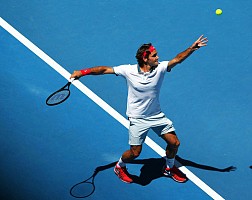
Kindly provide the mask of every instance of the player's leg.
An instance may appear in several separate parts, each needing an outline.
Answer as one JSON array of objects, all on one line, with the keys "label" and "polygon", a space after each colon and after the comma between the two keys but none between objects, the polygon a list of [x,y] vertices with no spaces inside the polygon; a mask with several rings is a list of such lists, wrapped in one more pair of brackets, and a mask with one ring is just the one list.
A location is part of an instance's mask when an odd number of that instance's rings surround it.
[{"label": "player's leg", "polygon": [[124,163],[128,163],[133,160],[139,156],[142,150],[142,145],[131,145],[129,150],[128,150],[123,153],[121,158]]},{"label": "player's leg", "polygon": [[166,117],[164,113],[159,113],[158,115],[154,116],[151,118],[152,126],[153,131],[159,136],[163,138],[167,144],[166,151],[166,155],[168,160],[169,159],[171,167],[173,167],[174,163],[174,159],[178,150],[180,143],[177,136],[175,132],[175,127],[173,126],[173,122]]},{"label": "player's leg", "polygon": [[182,183],[187,181],[186,175],[182,173],[174,164],[176,154],[177,154],[180,143],[180,142],[175,132],[176,131],[172,131],[162,135],[161,137],[165,140],[167,144],[166,151],[166,164],[163,169],[163,174],[172,178],[176,181]]},{"label": "player's leg", "polygon": [[146,124],[144,119],[130,119],[129,135],[129,139],[130,149],[124,152],[116,165],[114,169],[114,171],[119,178],[123,181],[127,183],[129,183],[133,182],[131,176],[128,172],[126,168],[126,163],[128,163],[133,160],[139,156],[142,150],[142,145],[144,142],[147,135],[149,129],[148,124]]},{"label": "player's leg", "polygon": [[129,150],[128,150],[124,152],[119,160],[116,165],[114,169],[115,174],[124,182],[129,183],[133,182],[133,180],[128,172],[126,168],[126,163],[128,163],[136,158],[140,155],[142,149],[142,145],[131,145]]},{"label": "player's leg", "polygon": [[157,115],[152,119],[153,123],[153,127],[152,129],[160,136],[164,139],[167,144],[166,151],[166,164],[163,169],[163,174],[167,176],[172,177],[175,181],[180,182],[184,182],[187,180],[184,174],[178,170],[174,164],[175,160],[175,157],[178,151],[179,145],[180,147],[180,142],[175,132],[175,129],[171,120],[170,120],[162,113],[161,113]]},{"label": "player's leg", "polygon": [[166,150],[166,155],[168,159],[174,159],[178,151],[179,145],[180,147],[180,142],[175,132],[176,131],[172,131],[162,135],[160,136],[166,141],[167,145]]}]

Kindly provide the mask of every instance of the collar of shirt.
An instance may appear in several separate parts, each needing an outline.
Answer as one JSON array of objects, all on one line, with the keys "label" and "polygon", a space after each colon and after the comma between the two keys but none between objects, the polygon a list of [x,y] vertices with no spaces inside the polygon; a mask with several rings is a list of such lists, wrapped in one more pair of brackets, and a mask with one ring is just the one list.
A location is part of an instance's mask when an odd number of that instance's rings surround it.
[{"label": "collar of shirt", "polygon": [[141,66],[137,65],[138,73],[141,74],[145,74],[146,75],[152,73],[155,68],[156,67],[152,67],[149,72],[145,72],[141,71],[140,67]]}]

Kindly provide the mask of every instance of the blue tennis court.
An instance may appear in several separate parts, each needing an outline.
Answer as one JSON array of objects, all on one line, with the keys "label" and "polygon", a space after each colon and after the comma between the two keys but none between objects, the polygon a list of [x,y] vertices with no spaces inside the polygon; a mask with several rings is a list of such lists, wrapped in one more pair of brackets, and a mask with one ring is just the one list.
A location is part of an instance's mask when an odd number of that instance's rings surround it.
[{"label": "blue tennis court", "polygon": [[[147,1],[140,0],[135,2],[110,0],[104,1],[21,1],[1,1],[0,14],[1,88],[1,121],[0,148],[1,162],[0,169],[1,199],[7,200],[48,199],[76,199],[68,193],[73,185],[91,176],[96,168],[101,169],[95,177],[95,192],[85,199],[151,199],[158,198],[191,200],[192,199],[249,199],[251,195],[252,166],[251,151],[252,86],[251,49],[252,39],[250,29],[251,18],[250,1],[171,1]],[[113,173],[114,164],[128,147],[128,136],[126,110],[127,87],[123,78],[112,75],[84,77],[71,86],[71,96],[66,102],[54,107],[46,106],[45,101],[50,94],[67,83],[67,79],[74,70],[100,65],[116,66],[122,64],[136,64],[135,53],[141,44],[151,42],[156,46],[161,61],[171,59],[177,54],[190,46],[202,34],[209,38],[208,46],[196,52],[166,75],[162,88],[160,98],[162,110],[173,121],[181,143],[176,163],[188,173],[189,181],[183,184],[176,183],[171,179],[159,176],[159,170],[163,163],[162,154],[166,144],[152,132],[148,133],[149,138],[139,158],[134,162],[127,165],[129,172],[137,176],[139,181],[132,184],[124,184]],[[216,8],[221,8],[224,13],[218,17],[215,13]]]}]

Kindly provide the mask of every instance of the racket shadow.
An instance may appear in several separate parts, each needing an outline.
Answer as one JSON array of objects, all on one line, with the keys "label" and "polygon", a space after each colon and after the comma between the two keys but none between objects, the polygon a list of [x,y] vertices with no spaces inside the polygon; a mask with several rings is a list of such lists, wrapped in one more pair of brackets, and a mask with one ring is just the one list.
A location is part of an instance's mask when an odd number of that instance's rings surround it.
[{"label": "racket shadow", "polygon": [[87,179],[76,184],[71,187],[70,191],[70,195],[75,198],[86,198],[92,195],[95,191],[95,185],[94,181],[96,176],[99,172],[110,168],[115,166],[116,162],[114,162],[107,165],[97,167],[94,171],[92,175]]}]

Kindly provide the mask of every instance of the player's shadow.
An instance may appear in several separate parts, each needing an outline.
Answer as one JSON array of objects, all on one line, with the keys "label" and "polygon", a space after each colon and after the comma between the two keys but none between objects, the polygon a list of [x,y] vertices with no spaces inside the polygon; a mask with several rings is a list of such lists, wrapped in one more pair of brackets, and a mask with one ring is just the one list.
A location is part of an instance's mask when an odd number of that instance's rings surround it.
[{"label": "player's shadow", "polygon": [[[145,186],[149,184],[154,180],[165,176],[162,173],[162,169],[165,163],[165,159],[161,158],[151,158],[149,159],[135,160],[130,163],[133,164],[143,164],[142,169],[141,167],[139,176],[133,175],[132,174],[133,182],[140,185]],[[225,168],[218,168],[206,165],[196,163],[189,160],[184,159],[178,156],[176,156],[176,160],[175,162],[176,166],[180,167],[181,166],[188,166],[206,170],[221,172],[228,172],[236,170],[236,167],[232,166]]]},{"label": "player's shadow", "polygon": [[[137,159],[131,162],[130,164],[138,164],[143,165],[140,170],[140,174],[139,176],[133,175],[131,175],[132,178],[134,183],[140,185],[145,186],[149,184],[154,180],[165,176],[162,173],[162,169],[165,164],[165,159],[163,158],[151,158],[149,159]],[[231,166],[226,168],[218,168],[206,165],[196,163],[182,158],[178,156],[176,156],[176,160],[175,162],[176,166],[188,166],[197,168],[205,170],[208,170],[220,172],[228,172],[236,170],[236,167]],[[95,178],[96,175],[100,172],[106,170],[115,166],[116,162],[112,162],[112,163],[106,165],[100,166],[97,167],[91,177]],[[82,182],[76,184],[70,189],[70,193],[72,197],[79,198],[84,198],[89,196],[93,194],[95,190],[95,186],[93,182],[93,184],[94,190],[91,190],[91,193],[86,195],[85,197],[78,197],[73,191],[74,188],[79,185],[85,182],[86,181],[82,181]],[[250,168],[252,168],[251,165]]]}]

